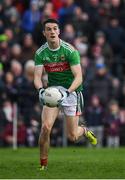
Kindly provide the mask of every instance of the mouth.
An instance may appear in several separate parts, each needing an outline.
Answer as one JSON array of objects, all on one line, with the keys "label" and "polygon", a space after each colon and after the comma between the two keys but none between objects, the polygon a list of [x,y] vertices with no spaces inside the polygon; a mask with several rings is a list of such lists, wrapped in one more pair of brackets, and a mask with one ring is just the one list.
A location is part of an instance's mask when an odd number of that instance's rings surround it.
[{"label": "mouth", "polygon": [[56,37],[54,36],[49,36],[53,39]]}]

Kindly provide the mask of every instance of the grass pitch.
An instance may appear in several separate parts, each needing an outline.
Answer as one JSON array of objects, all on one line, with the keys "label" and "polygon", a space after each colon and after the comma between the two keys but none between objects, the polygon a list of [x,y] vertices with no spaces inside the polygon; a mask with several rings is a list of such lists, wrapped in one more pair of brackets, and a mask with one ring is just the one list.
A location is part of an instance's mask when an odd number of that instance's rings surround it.
[{"label": "grass pitch", "polygon": [[75,147],[70,147],[68,148],[51,148],[49,155],[49,165],[47,171],[39,171],[39,153],[38,148],[19,148],[16,152],[9,148],[4,149],[0,149],[0,179],[37,179],[85,179],[83,178],[99,179],[103,178],[104,179],[109,178],[116,179],[125,178],[125,148],[115,149],[91,149]]}]

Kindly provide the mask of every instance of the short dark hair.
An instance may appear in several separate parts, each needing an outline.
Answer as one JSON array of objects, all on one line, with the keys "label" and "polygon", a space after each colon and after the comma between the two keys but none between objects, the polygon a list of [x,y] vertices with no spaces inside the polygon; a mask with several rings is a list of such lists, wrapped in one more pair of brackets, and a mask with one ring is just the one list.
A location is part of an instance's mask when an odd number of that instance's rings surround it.
[{"label": "short dark hair", "polygon": [[45,25],[48,23],[54,23],[58,25],[59,27],[59,23],[58,20],[54,19],[48,19],[44,21],[43,24],[43,30],[45,30]]}]

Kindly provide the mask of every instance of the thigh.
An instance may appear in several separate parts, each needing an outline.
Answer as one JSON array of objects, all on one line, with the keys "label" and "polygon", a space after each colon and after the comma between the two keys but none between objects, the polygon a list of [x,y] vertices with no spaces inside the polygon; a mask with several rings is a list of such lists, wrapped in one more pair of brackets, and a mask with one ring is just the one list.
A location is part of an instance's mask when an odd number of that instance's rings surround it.
[{"label": "thigh", "polygon": [[49,128],[53,128],[52,127],[57,117],[59,112],[59,108],[56,107],[52,108],[45,106],[44,105],[42,112],[42,126],[47,125],[45,126],[49,126]]},{"label": "thigh", "polygon": [[73,92],[73,94],[72,92],[68,98],[66,98],[66,99],[62,105],[63,107],[64,114],[68,116],[78,116],[82,114],[82,112],[84,104],[82,92]]},{"label": "thigh", "polygon": [[77,130],[78,126],[79,118],[79,116],[66,116],[66,119],[67,131],[68,134],[73,133]]}]

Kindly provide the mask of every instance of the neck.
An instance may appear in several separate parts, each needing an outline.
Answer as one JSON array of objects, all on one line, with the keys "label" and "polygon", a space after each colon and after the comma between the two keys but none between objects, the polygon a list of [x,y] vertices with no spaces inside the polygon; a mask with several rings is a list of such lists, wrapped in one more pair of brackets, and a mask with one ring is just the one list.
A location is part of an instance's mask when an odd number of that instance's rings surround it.
[{"label": "neck", "polygon": [[48,42],[49,48],[51,49],[55,49],[59,48],[60,44],[60,39],[57,40],[59,41],[53,42]]}]

